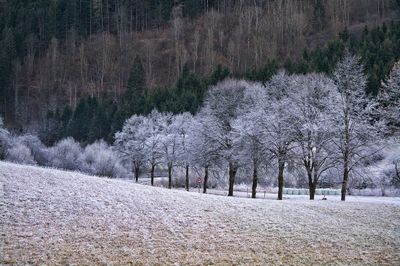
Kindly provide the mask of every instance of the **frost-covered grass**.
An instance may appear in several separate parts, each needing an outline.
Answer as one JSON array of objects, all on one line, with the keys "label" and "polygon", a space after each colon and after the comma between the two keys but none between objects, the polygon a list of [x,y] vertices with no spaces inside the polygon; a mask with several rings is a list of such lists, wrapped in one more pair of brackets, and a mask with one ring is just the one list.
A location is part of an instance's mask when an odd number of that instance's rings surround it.
[{"label": "frost-covered grass", "polygon": [[341,264],[350,265],[400,265],[400,201],[395,198],[380,198],[350,197],[348,203],[335,200],[320,201],[308,201],[306,196],[292,196],[283,201],[226,197],[157,188],[129,183],[125,181],[86,176],[82,174],[0,162],[0,264],[106,264],[124,265],[130,262],[134,264],[159,265],[213,264],[226,265],[238,264],[261,265]]}]

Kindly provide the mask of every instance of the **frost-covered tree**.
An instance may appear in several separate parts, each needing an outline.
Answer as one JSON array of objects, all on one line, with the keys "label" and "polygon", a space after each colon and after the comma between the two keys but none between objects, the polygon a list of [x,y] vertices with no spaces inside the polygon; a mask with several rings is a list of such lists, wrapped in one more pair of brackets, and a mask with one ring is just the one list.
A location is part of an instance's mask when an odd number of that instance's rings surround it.
[{"label": "frost-covered tree", "polygon": [[145,162],[146,156],[146,152],[145,147],[147,138],[149,135],[149,133],[145,127],[145,120],[146,118],[140,115],[134,115],[126,120],[123,127],[121,132],[116,132],[115,137],[114,148],[123,159],[131,161],[133,164],[135,179],[137,183],[139,176],[140,172],[140,169]]},{"label": "frost-covered tree", "polygon": [[392,134],[398,132],[400,128],[400,60],[396,63],[395,63],[387,80],[383,83],[378,95],[377,100],[378,104],[379,116],[380,117],[385,119],[390,130]]},{"label": "frost-covered tree", "polygon": [[200,111],[200,115],[210,122],[205,126],[209,127],[207,139],[208,137],[217,145],[216,150],[218,150],[220,157],[224,159],[229,165],[229,187],[228,196],[233,196],[233,191],[236,174],[240,165],[239,159],[234,152],[234,137],[232,125],[233,120],[237,117],[241,108],[242,108],[244,91],[248,85],[248,82],[229,79],[219,83],[209,89],[202,108]]},{"label": "frost-covered tree", "polygon": [[284,174],[285,166],[292,157],[293,155],[292,151],[294,147],[295,139],[295,132],[294,123],[295,118],[292,113],[293,103],[289,96],[290,92],[293,88],[292,83],[292,77],[282,72],[280,72],[272,77],[266,86],[266,92],[264,96],[260,95],[257,106],[259,109],[258,113],[259,123],[265,135],[263,142],[265,147],[273,157],[277,164],[278,168],[278,173],[277,177],[278,181],[278,200],[282,200],[283,196]]},{"label": "frost-covered tree", "polygon": [[203,193],[206,193],[207,191],[209,176],[209,170],[213,165],[217,164],[220,154],[220,146],[216,138],[210,138],[213,134],[213,128],[217,127],[217,125],[210,126],[212,123],[216,123],[216,119],[210,119],[210,117],[202,114],[197,114],[192,123],[192,129],[189,136],[188,147],[188,156],[190,156],[192,162],[195,166],[199,167],[204,170],[203,187]]},{"label": "frost-covered tree", "polygon": [[147,137],[145,142],[145,146],[144,150],[146,157],[145,156],[146,161],[150,167],[150,173],[151,185],[154,186],[154,174],[156,166],[161,163],[162,155],[162,149],[161,134],[164,129],[164,120],[162,114],[156,110],[154,110],[145,118],[143,125],[144,130],[146,130],[146,135]]},{"label": "frost-covered tree", "polygon": [[179,134],[180,134],[179,129],[179,122],[176,121],[176,117],[171,114],[173,113],[161,113],[159,123],[161,131],[160,133],[161,141],[160,141],[162,149],[161,148],[163,162],[167,165],[168,175],[168,188],[171,189],[172,187],[172,175],[173,167],[177,164],[178,160],[178,156]]},{"label": "frost-covered tree", "polygon": [[332,80],[321,74],[311,74],[307,75],[300,75],[293,78],[293,85],[295,89],[291,91],[291,100],[293,103],[291,111],[294,118],[294,122],[296,149],[296,156],[302,163],[306,171],[308,179],[310,200],[314,199],[315,193],[320,177],[331,168],[335,166],[335,160],[331,150],[332,142],[334,135],[334,129],[333,116],[337,113],[333,111],[339,106],[340,96]]},{"label": "frost-covered tree", "polygon": [[334,80],[340,94],[339,108],[335,118],[335,127],[337,130],[334,142],[337,153],[337,158],[341,164],[343,177],[341,195],[341,201],[345,200],[348,183],[350,174],[355,167],[360,161],[373,153],[373,150],[369,146],[373,140],[377,140],[376,133],[376,125],[372,124],[369,111],[369,101],[365,91],[367,81],[364,72],[364,68],[359,58],[348,53],[346,53],[342,60],[338,63],[334,72]]},{"label": "frost-covered tree", "polygon": [[270,156],[263,142],[265,138],[265,133],[259,123],[259,119],[263,119],[258,111],[259,109],[258,102],[260,98],[264,98],[265,88],[260,84],[252,84],[245,90],[244,99],[245,103],[243,106],[241,114],[234,120],[233,124],[234,132],[236,136],[234,139],[236,151],[237,155],[241,158],[240,161],[246,165],[251,165],[252,171],[252,198],[256,198],[256,193],[258,182],[258,174],[260,166],[268,160]]},{"label": "frost-covered tree", "polygon": [[192,161],[192,157],[190,151],[189,144],[190,146],[190,135],[194,129],[193,126],[193,117],[190,113],[186,113],[180,114],[176,116],[174,121],[177,132],[178,141],[178,145],[177,158],[179,164],[185,168],[185,187],[188,192],[189,190],[189,168]]}]

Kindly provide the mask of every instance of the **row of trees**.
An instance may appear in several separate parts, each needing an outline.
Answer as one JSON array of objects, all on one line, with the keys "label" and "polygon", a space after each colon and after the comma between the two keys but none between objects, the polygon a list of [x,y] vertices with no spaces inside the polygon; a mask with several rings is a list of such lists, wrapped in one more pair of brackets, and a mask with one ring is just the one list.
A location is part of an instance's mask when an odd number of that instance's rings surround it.
[{"label": "row of trees", "polygon": [[[367,81],[358,57],[347,54],[336,66],[332,79],[322,74],[291,75],[281,72],[273,76],[271,80],[265,84],[234,80],[226,80],[209,89],[203,106],[194,117],[188,113],[176,115],[154,111],[148,116],[135,115],[126,121],[122,130],[115,135],[115,148],[124,158],[133,161],[137,181],[141,167],[147,163],[150,167],[151,184],[154,184],[154,169],[157,164],[164,163],[168,170],[169,189],[172,185],[172,171],[175,166],[185,167],[187,190],[189,182],[189,165],[204,169],[203,193],[207,191],[208,173],[210,168],[216,166],[228,168],[229,187],[228,196],[232,196],[236,174],[240,168],[252,169],[253,184],[252,189],[252,197],[256,197],[259,168],[266,167],[276,169],[278,182],[278,199],[282,199],[285,169],[288,163],[300,164],[308,176],[310,199],[314,199],[315,190],[321,177],[328,177],[340,172],[342,176],[342,200],[345,200],[349,179],[361,161],[379,150],[381,136],[397,132],[400,119],[399,63],[395,66],[390,77],[376,100],[368,97],[365,92]],[[392,131],[386,130],[388,124]]]}]

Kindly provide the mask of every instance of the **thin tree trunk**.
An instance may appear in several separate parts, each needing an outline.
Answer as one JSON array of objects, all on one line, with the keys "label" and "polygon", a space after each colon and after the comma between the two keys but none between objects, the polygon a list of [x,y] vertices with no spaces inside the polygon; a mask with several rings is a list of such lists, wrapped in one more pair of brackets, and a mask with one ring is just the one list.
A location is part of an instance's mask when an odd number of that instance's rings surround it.
[{"label": "thin tree trunk", "polygon": [[209,173],[208,168],[208,166],[205,166],[205,173],[203,185],[203,193],[206,193],[207,192],[208,180],[208,171]]},{"label": "thin tree trunk", "polygon": [[341,201],[345,201],[347,186],[349,174],[349,154],[350,132],[349,134],[350,128],[349,117],[348,110],[346,110],[345,115],[345,125],[344,134],[345,140],[344,144],[343,169],[343,179],[341,193]]},{"label": "thin tree trunk", "polygon": [[258,182],[258,170],[256,164],[254,164],[253,172],[253,176],[252,191],[252,198],[256,198],[256,193]]},{"label": "thin tree trunk", "polygon": [[341,200],[344,201],[345,201],[347,188],[348,179],[349,173],[347,163],[346,161],[344,165],[343,175],[343,179],[341,193]]},{"label": "thin tree trunk", "polygon": [[186,190],[189,191],[189,165],[186,165],[186,171],[185,175],[186,179]]},{"label": "thin tree trunk", "polygon": [[282,200],[283,198],[283,194],[284,176],[284,172],[285,162],[281,160],[279,160],[278,173],[278,200]]},{"label": "thin tree trunk", "polygon": [[140,168],[135,162],[134,171],[135,178],[136,184],[138,181],[139,176]]},{"label": "thin tree trunk", "polygon": [[233,190],[234,186],[235,178],[237,171],[237,167],[234,166],[233,163],[229,163],[229,187],[228,196],[233,196]]},{"label": "thin tree trunk", "polygon": [[151,186],[154,186],[154,174],[155,166],[153,163],[151,166],[150,178],[151,176]]},{"label": "thin tree trunk", "polygon": [[171,189],[172,187],[172,166],[170,162],[168,165],[168,188]]}]

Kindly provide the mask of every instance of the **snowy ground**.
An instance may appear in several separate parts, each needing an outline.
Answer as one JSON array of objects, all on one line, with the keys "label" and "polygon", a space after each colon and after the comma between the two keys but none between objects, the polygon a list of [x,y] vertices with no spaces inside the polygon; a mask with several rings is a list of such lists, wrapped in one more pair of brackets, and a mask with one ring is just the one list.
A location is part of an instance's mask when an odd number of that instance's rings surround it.
[{"label": "snowy ground", "polygon": [[131,262],[136,265],[195,264],[217,264],[221,265],[242,264],[260,265],[265,264],[297,265],[301,264],[390,265],[400,265],[400,203],[399,199],[350,197],[348,202],[343,203],[335,199],[310,202],[304,197],[289,197],[284,201],[262,199],[232,198],[136,185],[124,181],[85,176],[80,174],[4,163],[0,161],[0,264],[127,264]]}]

